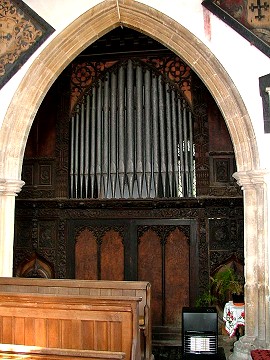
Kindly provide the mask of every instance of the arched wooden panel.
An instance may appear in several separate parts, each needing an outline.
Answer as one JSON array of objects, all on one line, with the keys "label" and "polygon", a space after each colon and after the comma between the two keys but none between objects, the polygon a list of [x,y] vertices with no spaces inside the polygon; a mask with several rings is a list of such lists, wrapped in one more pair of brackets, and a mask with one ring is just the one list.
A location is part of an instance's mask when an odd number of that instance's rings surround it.
[{"label": "arched wooden panel", "polygon": [[162,253],[161,240],[157,233],[152,230],[148,230],[140,237],[138,247],[138,280],[144,281],[148,281],[151,283],[152,293],[151,307],[152,313],[152,325],[160,325],[162,322]]},{"label": "arched wooden panel", "polygon": [[102,239],[101,248],[101,280],[124,280],[124,247],[121,235],[113,229],[109,229],[105,234]]},{"label": "arched wooden panel", "polygon": [[170,233],[166,240],[165,247],[165,325],[181,326],[182,308],[184,306],[189,306],[189,244],[185,235],[181,232],[179,228],[177,228],[172,232]]},{"label": "arched wooden panel", "polygon": [[96,237],[94,235],[89,229],[85,229],[78,235],[77,240],[75,246],[75,279],[95,280],[98,278],[97,265],[98,254]]},{"label": "arched wooden panel", "polygon": [[36,252],[33,252],[33,253],[25,258],[18,266],[16,270],[16,276],[20,277],[39,278],[54,278],[54,273],[53,264],[52,264]]}]

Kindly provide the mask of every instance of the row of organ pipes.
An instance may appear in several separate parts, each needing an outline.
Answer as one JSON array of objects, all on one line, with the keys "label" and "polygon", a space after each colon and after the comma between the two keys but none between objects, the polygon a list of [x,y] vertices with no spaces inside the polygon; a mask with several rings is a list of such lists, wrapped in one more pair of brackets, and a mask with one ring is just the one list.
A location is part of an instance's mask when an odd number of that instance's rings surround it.
[{"label": "row of organ pipes", "polygon": [[81,104],[77,105],[75,115],[71,117],[70,142],[70,198],[147,198],[188,197],[195,196],[195,173],[192,114],[185,100],[180,96],[179,91],[150,69],[145,69],[129,60],[126,66],[119,66],[116,71],[107,72],[106,77],[97,81],[85,97]]}]

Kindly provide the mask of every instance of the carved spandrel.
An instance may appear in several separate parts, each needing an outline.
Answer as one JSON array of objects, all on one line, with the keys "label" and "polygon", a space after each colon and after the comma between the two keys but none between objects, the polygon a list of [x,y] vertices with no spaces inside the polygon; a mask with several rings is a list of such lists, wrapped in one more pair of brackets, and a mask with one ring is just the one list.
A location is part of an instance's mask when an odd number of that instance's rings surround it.
[{"label": "carved spandrel", "polygon": [[[72,65],[71,84],[71,107],[70,105],[71,112],[75,109],[76,105],[82,101],[82,97],[89,89],[93,83],[94,83],[108,71],[113,71],[114,66],[121,60],[109,61],[105,62],[99,61],[86,61]],[[185,96],[191,105],[190,76],[190,68],[177,56],[173,55],[161,58],[153,58],[153,57],[142,59],[143,58],[133,59],[133,61],[139,61],[144,63],[151,67],[161,74],[173,84],[177,86]]]},{"label": "carved spandrel", "polygon": [[98,240],[96,241],[100,243],[102,242],[102,238],[108,231],[112,230],[118,233],[123,239],[124,237],[125,229],[123,225],[108,225],[104,224],[98,225],[92,225],[88,224],[80,225],[75,227],[75,233],[77,238],[85,229],[87,229],[93,233],[94,237]]},{"label": "carved spandrel", "polygon": [[161,243],[165,243],[170,234],[174,232],[177,229],[185,235],[187,239],[188,243],[190,243],[190,226],[186,225],[176,225],[170,226],[172,225],[139,225],[137,228],[138,244],[140,243],[140,239],[145,233],[146,232],[151,230],[152,231],[157,234],[160,239]]}]

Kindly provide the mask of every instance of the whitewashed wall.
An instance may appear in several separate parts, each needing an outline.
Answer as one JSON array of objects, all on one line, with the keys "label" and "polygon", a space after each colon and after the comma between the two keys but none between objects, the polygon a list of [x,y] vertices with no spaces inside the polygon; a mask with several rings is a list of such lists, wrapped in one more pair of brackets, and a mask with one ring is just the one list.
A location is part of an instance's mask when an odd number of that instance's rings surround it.
[{"label": "whitewashed wall", "polygon": [[[270,168],[270,160],[268,148],[268,144],[270,139],[270,134],[264,134],[262,104],[259,92],[259,77],[270,73],[270,59],[215,16],[201,6],[201,0],[141,0],[140,2],[152,7],[174,19],[186,28],[208,47],[224,67],[238,89],[241,96],[246,106],[253,124],[258,144],[262,168]],[[0,91],[0,125],[2,124],[6,111],[19,84],[32,62],[53,38],[75,19],[90,8],[103,1],[93,0],[80,0],[75,2],[72,0],[48,0],[44,1],[36,0],[24,0],[24,2],[56,29],[55,33],[44,43],[19,71]]]}]

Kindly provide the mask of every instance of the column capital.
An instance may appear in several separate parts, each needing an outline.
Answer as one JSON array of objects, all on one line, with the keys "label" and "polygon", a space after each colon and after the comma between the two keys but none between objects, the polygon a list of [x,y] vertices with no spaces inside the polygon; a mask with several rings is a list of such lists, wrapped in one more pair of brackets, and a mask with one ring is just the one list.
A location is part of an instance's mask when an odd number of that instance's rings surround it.
[{"label": "column capital", "polygon": [[268,169],[258,169],[256,170],[244,171],[240,171],[233,174],[233,176],[237,181],[238,185],[242,187],[243,188],[250,186],[263,185],[269,183],[270,185],[270,170]]},{"label": "column capital", "polygon": [[0,179],[0,196],[3,195],[14,195],[16,196],[21,190],[25,182],[21,180],[11,179]]}]

